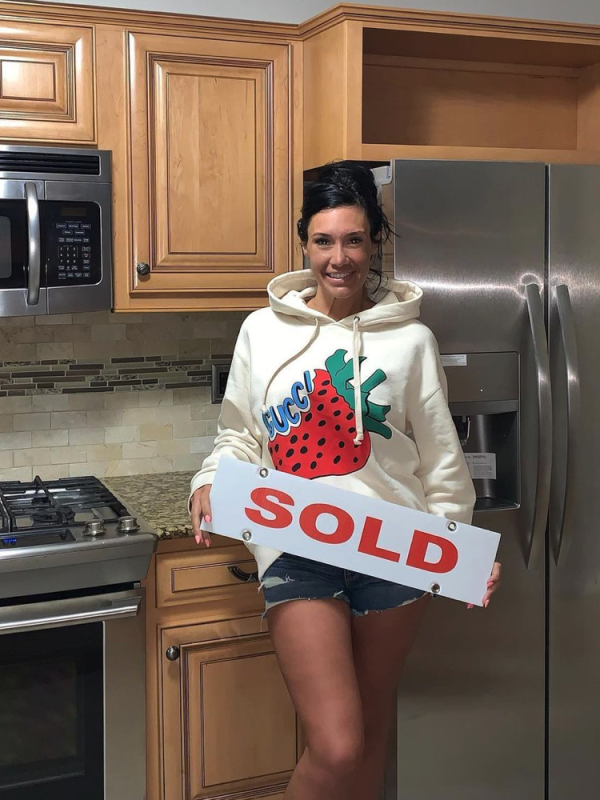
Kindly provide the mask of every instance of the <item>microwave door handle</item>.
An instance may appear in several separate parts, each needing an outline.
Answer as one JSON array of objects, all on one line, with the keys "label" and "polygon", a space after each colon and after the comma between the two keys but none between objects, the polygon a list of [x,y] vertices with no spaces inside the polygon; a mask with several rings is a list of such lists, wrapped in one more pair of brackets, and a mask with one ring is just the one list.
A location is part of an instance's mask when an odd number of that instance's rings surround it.
[{"label": "microwave door handle", "polygon": [[567,419],[567,452],[564,464],[564,494],[557,536],[553,540],[552,545],[555,562],[558,566],[567,520],[570,515],[571,503],[570,498],[574,497],[573,488],[575,477],[575,471],[576,455],[578,451],[577,438],[580,430],[581,406],[579,361],[574,316],[568,287],[563,284],[557,286],[555,291],[566,373]]},{"label": "microwave door handle", "polygon": [[549,359],[544,320],[544,312],[539,287],[535,284],[528,284],[525,288],[536,368],[538,419],[538,438],[537,471],[534,510],[531,531],[525,554],[525,562],[528,567],[534,543],[539,536],[543,536],[546,526],[550,501],[552,466],[552,402]]},{"label": "microwave door handle", "polygon": [[27,305],[37,305],[39,300],[41,277],[41,239],[39,202],[36,183],[27,181],[25,185],[25,191],[28,227],[28,251],[29,255],[28,272]]}]

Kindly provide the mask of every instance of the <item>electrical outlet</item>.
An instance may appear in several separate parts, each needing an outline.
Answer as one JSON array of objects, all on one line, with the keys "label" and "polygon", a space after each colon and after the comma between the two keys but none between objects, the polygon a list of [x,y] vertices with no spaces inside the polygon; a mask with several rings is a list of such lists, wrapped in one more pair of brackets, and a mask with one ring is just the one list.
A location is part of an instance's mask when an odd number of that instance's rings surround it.
[{"label": "electrical outlet", "polygon": [[223,399],[230,369],[231,362],[226,363],[212,365],[211,398],[211,403],[218,403]]}]

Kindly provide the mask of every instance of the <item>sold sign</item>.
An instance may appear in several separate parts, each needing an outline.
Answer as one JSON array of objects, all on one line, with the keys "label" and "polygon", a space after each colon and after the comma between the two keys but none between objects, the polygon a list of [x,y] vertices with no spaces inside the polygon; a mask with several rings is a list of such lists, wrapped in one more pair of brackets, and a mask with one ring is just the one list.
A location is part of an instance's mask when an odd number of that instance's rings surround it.
[{"label": "sold sign", "polygon": [[321,481],[312,481],[226,457],[220,460],[211,493],[212,519],[210,525],[203,523],[204,529],[246,542],[249,546],[260,545],[409,586],[481,606],[499,543],[499,534],[341,489]]}]

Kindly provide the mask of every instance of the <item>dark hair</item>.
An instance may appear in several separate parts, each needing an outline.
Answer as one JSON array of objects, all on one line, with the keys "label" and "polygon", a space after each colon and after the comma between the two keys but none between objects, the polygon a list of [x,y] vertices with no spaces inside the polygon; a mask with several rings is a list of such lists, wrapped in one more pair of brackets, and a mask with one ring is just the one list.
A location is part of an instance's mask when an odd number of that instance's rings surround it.
[{"label": "dark hair", "polygon": [[380,246],[392,236],[391,226],[379,203],[377,189],[372,171],[358,163],[350,161],[331,162],[320,169],[316,180],[306,188],[300,219],[297,223],[297,232],[302,244],[306,245],[308,238],[308,227],[313,216],[324,210],[340,207],[357,206],[363,210],[368,220],[371,240]]},{"label": "dark hair", "polygon": [[[342,206],[356,206],[364,211],[368,221],[371,240],[377,244],[379,261],[382,257],[383,246],[394,233],[388,219],[380,205],[375,180],[370,169],[353,161],[333,161],[320,169],[315,182],[308,185],[304,193],[304,201],[302,205],[301,216],[297,223],[298,235],[304,246],[308,241],[308,227],[312,218],[321,211]],[[367,293],[374,297],[385,282],[385,278],[380,269],[371,268]]]}]

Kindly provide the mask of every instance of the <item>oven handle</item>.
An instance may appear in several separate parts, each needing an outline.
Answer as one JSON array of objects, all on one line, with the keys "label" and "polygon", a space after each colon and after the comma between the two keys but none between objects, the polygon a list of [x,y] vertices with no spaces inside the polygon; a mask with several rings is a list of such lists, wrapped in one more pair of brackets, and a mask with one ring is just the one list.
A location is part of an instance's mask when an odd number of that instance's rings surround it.
[{"label": "oven handle", "polygon": [[37,305],[39,300],[41,277],[41,238],[39,202],[36,183],[28,181],[25,185],[25,192],[28,228],[28,252],[29,256],[28,271],[27,305]]},{"label": "oven handle", "polygon": [[0,635],[97,622],[102,622],[136,616],[140,611],[143,595],[142,590],[130,590],[111,594],[53,600],[37,603],[0,607]]}]

